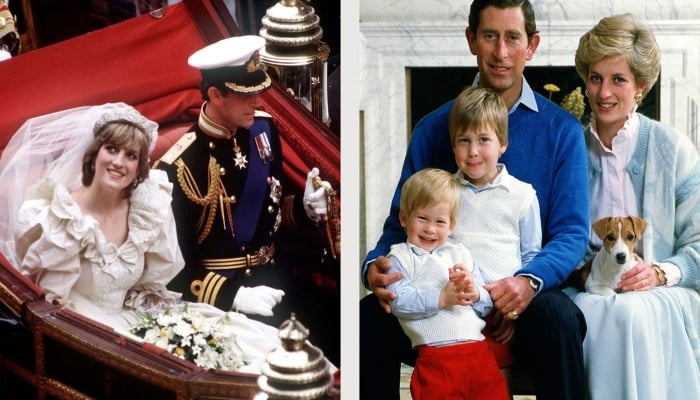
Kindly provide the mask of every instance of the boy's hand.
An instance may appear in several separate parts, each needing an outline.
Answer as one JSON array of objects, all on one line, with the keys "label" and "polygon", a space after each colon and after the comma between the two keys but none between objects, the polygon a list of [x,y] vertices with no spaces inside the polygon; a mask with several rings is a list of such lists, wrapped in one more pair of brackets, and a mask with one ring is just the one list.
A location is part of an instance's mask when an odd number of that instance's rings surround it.
[{"label": "boy's hand", "polygon": [[454,283],[457,290],[466,294],[468,299],[473,303],[479,300],[480,296],[478,288],[474,283],[472,274],[461,264],[457,264],[449,269],[450,281]]},{"label": "boy's hand", "polygon": [[495,340],[501,343],[505,344],[509,342],[513,339],[515,332],[515,322],[510,319],[504,318],[503,314],[499,313],[494,313],[494,319],[496,323],[496,327],[492,333]]},{"label": "boy's hand", "polygon": [[454,305],[470,305],[479,300],[479,291],[473,283],[472,275],[462,264],[457,264],[449,269],[449,282],[445,285],[441,291],[439,303],[439,307],[442,308]]},{"label": "boy's hand", "polygon": [[457,288],[454,282],[449,282],[441,289],[440,297],[438,305],[440,309],[454,305],[459,305],[468,306],[474,302],[470,299],[468,294]]}]

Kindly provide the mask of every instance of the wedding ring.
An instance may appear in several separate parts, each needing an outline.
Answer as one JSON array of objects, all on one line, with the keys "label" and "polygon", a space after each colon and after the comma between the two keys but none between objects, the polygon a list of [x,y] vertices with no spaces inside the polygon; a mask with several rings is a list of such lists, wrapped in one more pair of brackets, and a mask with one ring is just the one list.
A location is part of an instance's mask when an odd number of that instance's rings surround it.
[{"label": "wedding ring", "polygon": [[519,316],[518,312],[516,310],[512,310],[514,311],[511,311],[510,315],[512,320],[516,320]]}]

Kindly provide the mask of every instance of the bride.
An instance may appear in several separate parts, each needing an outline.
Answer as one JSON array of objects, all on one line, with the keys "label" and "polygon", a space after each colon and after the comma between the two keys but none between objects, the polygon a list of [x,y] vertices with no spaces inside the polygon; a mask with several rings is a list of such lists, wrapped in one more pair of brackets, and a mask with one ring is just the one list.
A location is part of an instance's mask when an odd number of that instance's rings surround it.
[{"label": "bride", "polygon": [[143,321],[157,322],[172,321],[178,310],[186,309],[189,316],[195,316],[196,324],[190,320],[189,332],[205,326],[218,326],[220,335],[226,336],[227,347],[238,355],[242,362],[234,365],[236,370],[257,373],[267,354],[278,346],[277,329],[249,319],[242,314],[222,311],[206,304],[182,303],[179,294],[166,289],[166,285],[184,266],[176,235],[175,223],[170,204],[172,186],[164,172],[150,169],[149,155],[157,138],[157,124],[145,118],[132,107],[121,103],[70,109],[28,120],[11,139],[0,160],[0,181],[5,188],[0,196],[0,207],[7,211],[0,218],[0,250],[15,267],[45,291],[47,301],[56,302],[111,327],[117,332],[137,340],[145,340],[131,332],[139,332],[148,339]]}]

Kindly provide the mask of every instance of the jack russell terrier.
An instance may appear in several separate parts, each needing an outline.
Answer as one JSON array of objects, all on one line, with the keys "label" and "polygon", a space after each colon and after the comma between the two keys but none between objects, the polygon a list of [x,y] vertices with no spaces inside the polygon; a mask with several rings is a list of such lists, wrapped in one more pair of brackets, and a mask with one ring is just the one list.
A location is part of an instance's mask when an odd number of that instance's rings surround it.
[{"label": "jack russell terrier", "polygon": [[609,296],[615,294],[621,275],[633,267],[637,262],[634,256],[634,247],[646,228],[647,224],[645,220],[634,216],[625,217],[608,217],[597,220],[592,224],[592,228],[596,235],[601,238],[603,246],[593,260],[590,274],[585,283],[585,288],[587,292],[605,296]]}]

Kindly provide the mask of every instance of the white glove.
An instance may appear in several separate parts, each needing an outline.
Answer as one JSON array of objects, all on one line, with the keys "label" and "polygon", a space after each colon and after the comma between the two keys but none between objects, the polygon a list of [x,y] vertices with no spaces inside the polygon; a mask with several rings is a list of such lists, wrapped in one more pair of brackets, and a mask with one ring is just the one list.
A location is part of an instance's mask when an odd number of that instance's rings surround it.
[{"label": "white glove", "polygon": [[327,208],[326,189],[331,189],[330,183],[326,181],[321,181],[321,187],[315,190],[313,186],[313,179],[319,175],[319,170],[315,167],[307,174],[307,178],[303,201],[305,212],[310,219],[317,223],[321,220],[321,216],[327,214]]},{"label": "white glove", "polygon": [[263,285],[254,287],[247,287],[241,286],[236,293],[233,304],[233,309],[248,314],[256,314],[264,316],[273,316],[272,308],[280,302],[285,293],[281,290],[272,288]]},{"label": "white glove", "polygon": [[0,61],[4,61],[12,58],[12,56],[10,52],[4,49],[0,49]]}]

